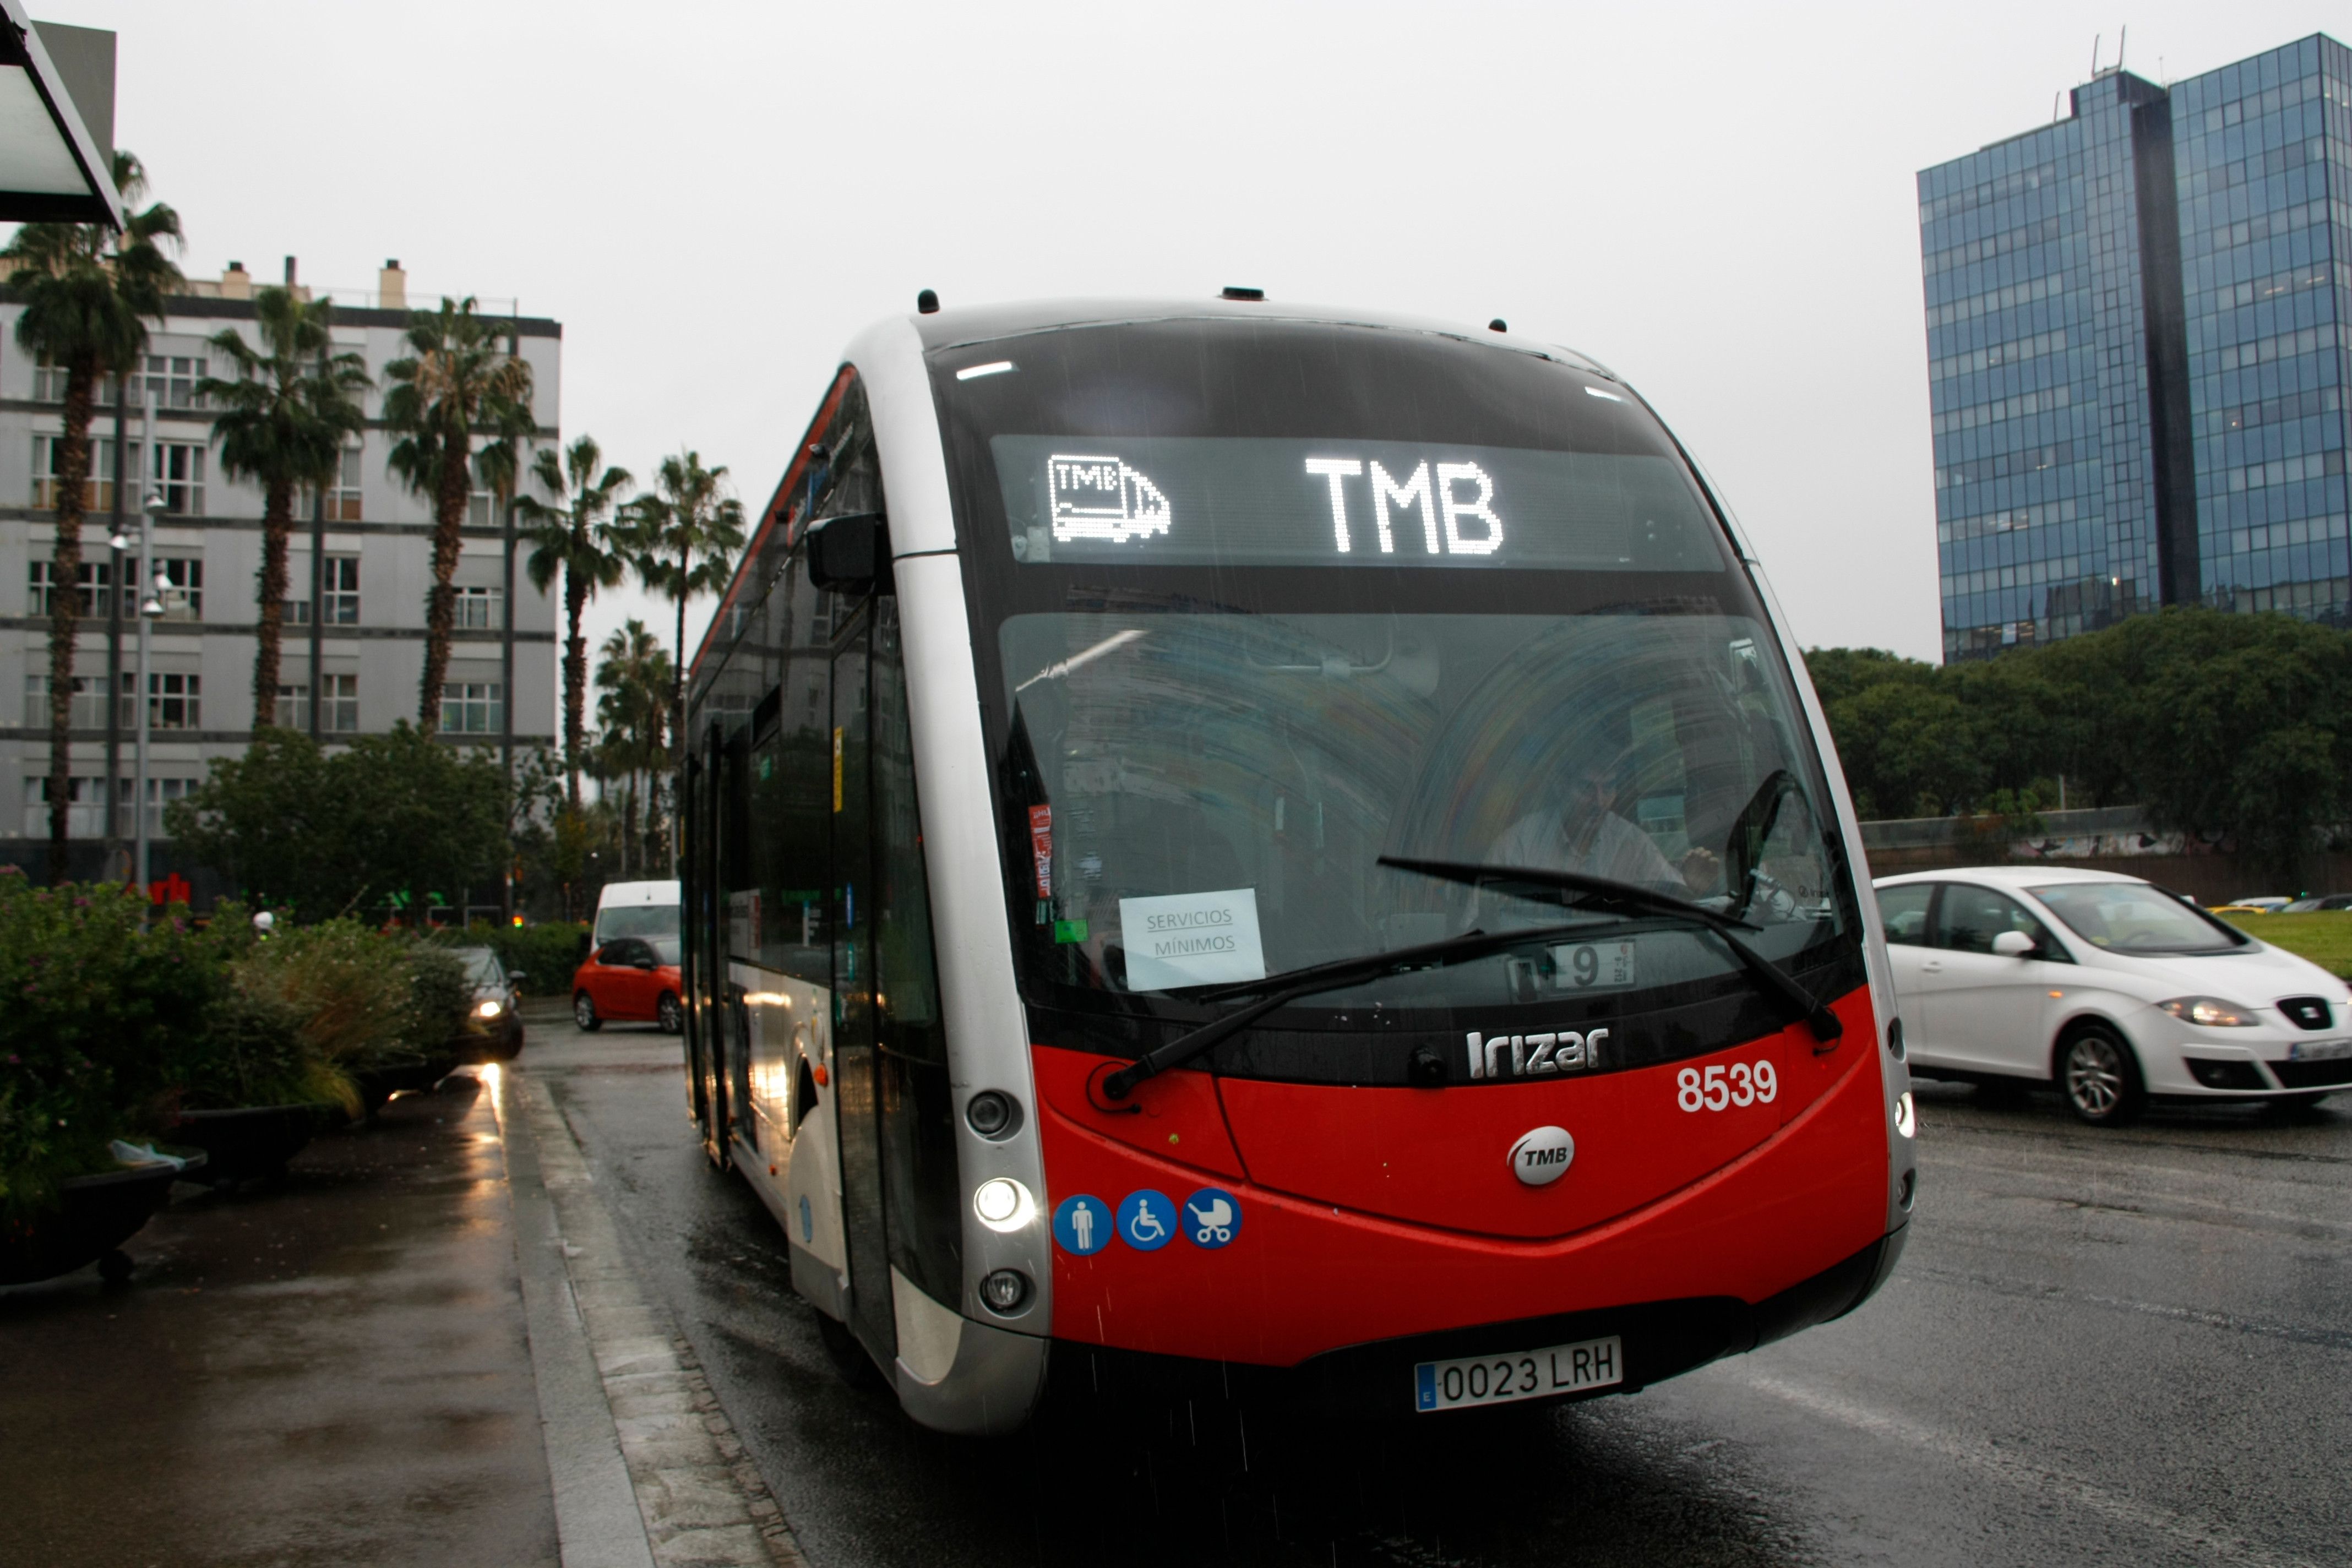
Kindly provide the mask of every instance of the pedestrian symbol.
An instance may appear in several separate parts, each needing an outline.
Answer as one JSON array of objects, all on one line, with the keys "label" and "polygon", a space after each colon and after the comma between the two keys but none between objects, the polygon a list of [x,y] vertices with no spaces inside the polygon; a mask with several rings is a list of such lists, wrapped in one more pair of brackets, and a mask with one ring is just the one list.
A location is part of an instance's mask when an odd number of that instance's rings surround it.
[{"label": "pedestrian symbol", "polygon": [[1055,1211],[1053,1226],[1055,1237],[1064,1250],[1078,1256],[1091,1256],[1110,1245],[1111,1211],[1101,1200],[1089,1194],[1078,1194],[1064,1200]]},{"label": "pedestrian symbol", "polygon": [[1230,1193],[1221,1189],[1202,1189],[1191,1195],[1184,1204],[1183,1230],[1188,1239],[1203,1248],[1217,1249],[1228,1245],[1241,1229],[1242,1218],[1239,1203]]},{"label": "pedestrian symbol", "polygon": [[1152,1189],[1142,1189],[1129,1194],[1119,1205],[1116,1218],[1120,1239],[1140,1251],[1156,1251],[1174,1238],[1178,1221],[1174,1204],[1163,1194]]}]

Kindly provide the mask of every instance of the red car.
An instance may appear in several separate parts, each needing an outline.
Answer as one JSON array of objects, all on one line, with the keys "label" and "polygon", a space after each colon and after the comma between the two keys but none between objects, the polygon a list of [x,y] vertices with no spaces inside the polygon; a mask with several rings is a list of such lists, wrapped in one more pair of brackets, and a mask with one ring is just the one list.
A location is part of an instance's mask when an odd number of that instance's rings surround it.
[{"label": "red car", "polygon": [[593,952],[574,973],[574,1018],[582,1031],[595,1031],[605,1022],[652,1021],[668,1034],[682,1030],[680,943],[677,938],[628,937],[616,937]]}]

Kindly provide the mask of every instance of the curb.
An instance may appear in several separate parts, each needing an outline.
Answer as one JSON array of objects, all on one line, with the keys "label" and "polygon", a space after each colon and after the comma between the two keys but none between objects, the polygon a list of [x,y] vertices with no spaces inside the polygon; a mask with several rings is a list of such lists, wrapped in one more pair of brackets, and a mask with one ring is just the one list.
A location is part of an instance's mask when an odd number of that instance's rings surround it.
[{"label": "curb", "polygon": [[563,1568],[806,1568],[788,1524],[668,1313],[640,1291],[580,1151],[547,1086],[510,1068],[499,1074],[495,1100],[506,1145],[533,1365],[537,1374]]}]

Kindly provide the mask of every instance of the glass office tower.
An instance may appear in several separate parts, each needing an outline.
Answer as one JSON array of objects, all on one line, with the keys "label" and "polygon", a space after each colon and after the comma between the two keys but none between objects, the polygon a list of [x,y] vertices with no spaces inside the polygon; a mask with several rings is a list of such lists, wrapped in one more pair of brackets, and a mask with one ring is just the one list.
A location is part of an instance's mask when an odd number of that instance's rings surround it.
[{"label": "glass office tower", "polygon": [[2204,604],[2352,616],[2345,457],[2347,258],[2352,258],[2352,75],[2343,46],[2319,36],[2168,89],[2116,68],[2071,93],[2069,116],[1919,174],[1946,659],[2059,638],[2161,604]]}]

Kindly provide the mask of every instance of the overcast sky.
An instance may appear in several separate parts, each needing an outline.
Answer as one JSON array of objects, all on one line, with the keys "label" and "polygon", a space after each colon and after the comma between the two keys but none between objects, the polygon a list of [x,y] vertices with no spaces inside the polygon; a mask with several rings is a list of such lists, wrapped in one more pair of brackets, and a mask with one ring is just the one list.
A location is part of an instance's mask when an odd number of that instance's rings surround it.
[{"label": "overcast sky", "polygon": [[[264,281],[293,253],[306,283],[369,291],[386,257],[406,264],[412,301],[468,291],[563,323],[562,423],[643,476],[682,444],[730,468],[748,507],[763,502],[850,336],[932,286],[950,305],[1054,295],[1205,296],[1232,282],[1272,297],[1509,324],[1591,353],[1641,387],[1723,485],[1805,645],[1874,645],[1935,659],[1939,640],[1915,171],[2040,123],[2128,24],[2128,69],[2187,77],[2321,29],[2340,9],[2251,0],[2109,10],[2071,3],[1816,6],[1392,5],[650,5],[38,0],[36,15],[120,33],[116,133],[184,219],[191,277],[241,258]],[[590,611],[596,637],[629,613],[670,617],[635,595],[611,595]]]}]

